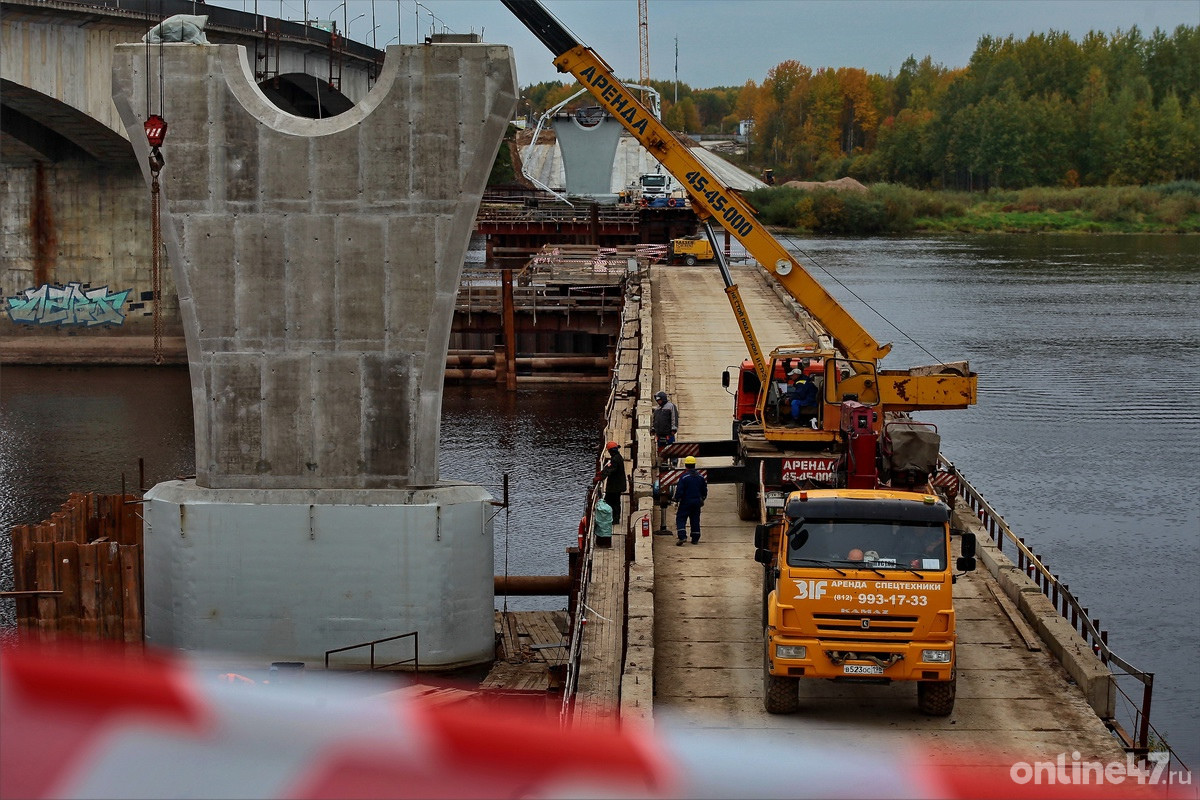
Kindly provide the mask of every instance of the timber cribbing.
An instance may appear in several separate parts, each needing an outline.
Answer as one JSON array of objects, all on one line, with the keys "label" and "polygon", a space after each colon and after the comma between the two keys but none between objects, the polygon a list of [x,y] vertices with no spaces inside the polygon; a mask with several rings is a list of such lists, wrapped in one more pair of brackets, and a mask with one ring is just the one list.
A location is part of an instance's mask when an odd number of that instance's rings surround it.
[{"label": "timber cribbing", "polygon": [[[606,433],[627,448],[633,478],[631,507],[616,528],[612,549],[596,548],[585,608],[585,642],[602,626],[604,647],[595,638],[590,660],[581,665],[576,708],[650,722],[669,717],[674,724],[697,729],[741,729],[844,742],[847,746],[896,752],[907,747],[972,764],[1014,763],[1010,759],[1052,761],[1061,753],[1099,762],[1124,762],[1124,752],[1095,711],[1112,705],[1111,677],[1080,638],[1058,626],[1032,625],[1038,635],[1051,628],[1069,640],[1047,645],[1000,602],[1005,592],[988,571],[995,562],[986,556],[977,571],[959,578],[954,589],[959,638],[958,701],[951,717],[924,717],[916,711],[914,686],[801,682],[801,713],[769,716],[762,703],[761,567],[753,561],[753,525],[737,518],[732,485],[713,485],[703,513],[702,543],[677,547],[674,536],[655,536],[661,524],[651,496],[653,448],[649,434],[650,398],[661,388],[680,406],[680,440],[720,439],[730,436],[730,397],[721,386],[720,373],[745,359],[745,349],[715,269],[654,266],[650,278],[629,291],[640,296],[634,313],[641,323],[636,379],[620,379],[622,402],[613,406]],[[766,273],[754,266],[733,269],[758,337],[766,348],[809,340],[805,324],[776,296]],[[975,514],[960,500],[955,524],[966,528]],[[606,677],[590,686],[584,679],[590,669]],[[1057,659],[1075,653],[1069,672]],[[647,519],[651,536],[641,536],[641,519]],[[719,466],[721,459],[705,459],[700,466]]]}]

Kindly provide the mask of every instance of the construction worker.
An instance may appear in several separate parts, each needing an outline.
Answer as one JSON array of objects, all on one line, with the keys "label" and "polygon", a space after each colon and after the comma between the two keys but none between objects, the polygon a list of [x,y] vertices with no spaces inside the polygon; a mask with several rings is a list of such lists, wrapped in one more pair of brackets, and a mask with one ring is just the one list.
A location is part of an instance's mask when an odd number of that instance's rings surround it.
[{"label": "construction worker", "polygon": [[817,389],[812,377],[799,369],[793,369],[789,375],[793,382],[789,391],[789,395],[791,403],[791,417],[793,422],[800,424],[807,424],[816,413]]},{"label": "construction worker", "polygon": [[659,440],[668,443],[673,443],[678,429],[679,421],[679,413],[676,405],[670,401],[666,392],[660,390],[655,396],[657,407],[652,413],[652,431]]},{"label": "construction worker", "polygon": [[678,509],[676,514],[677,546],[682,546],[687,540],[687,524],[690,519],[691,526],[691,541],[693,545],[698,544],[701,536],[700,517],[702,508],[707,496],[707,483],[704,477],[696,468],[696,459],[692,456],[687,456],[684,460],[685,470],[675,489],[675,498],[678,504]]},{"label": "construction worker", "polygon": [[628,488],[625,464],[617,443],[609,440],[606,445],[608,460],[601,472],[601,478],[605,479],[604,501],[612,508],[612,519],[614,527],[618,524],[621,512],[621,499],[623,494]]}]

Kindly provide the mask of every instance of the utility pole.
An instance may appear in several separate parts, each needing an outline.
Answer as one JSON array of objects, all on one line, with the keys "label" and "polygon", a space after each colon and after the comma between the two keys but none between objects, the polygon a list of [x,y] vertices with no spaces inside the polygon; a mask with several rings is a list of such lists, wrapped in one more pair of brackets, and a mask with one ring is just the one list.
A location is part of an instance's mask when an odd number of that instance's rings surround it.
[{"label": "utility pole", "polygon": [[675,76],[674,103],[678,105],[678,86],[679,82],[678,75],[678,57],[679,53],[678,46],[678,37],[676,34],[675,39],[675,66],[674,70]]}]

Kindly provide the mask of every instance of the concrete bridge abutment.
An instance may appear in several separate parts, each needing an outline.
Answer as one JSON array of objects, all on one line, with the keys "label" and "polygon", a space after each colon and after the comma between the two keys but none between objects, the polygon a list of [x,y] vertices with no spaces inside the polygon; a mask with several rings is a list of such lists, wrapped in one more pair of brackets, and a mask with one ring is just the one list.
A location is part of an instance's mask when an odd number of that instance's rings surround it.
[{"label": "concrete bridge abutment", "polygon": [[272,105],[255,85],[244,47],[172,44],[150,51],[136,45],[118,46],[114,62],[114,98],[148,180],[149,148],[143,132],[148,75],[176,76],[162,91],[169,130],[162,151],[163,238],[178,291],[191,375],[197,459],[195,480],[162,483],[146,494],[146,636],[170,647],[258,653],[275,659],[320,660],[325,650],[414,630],[421,632],[421,665],[447,666],[486,661],[492,656],[492,542],[488,494],[480,487],[440,483],[437,469],[443,373],[461,267],[484,186],[516,101],[515,71],[508,47],[479,44],[391,46],[375,89],[346,114],[319,120],[291,116]]}]

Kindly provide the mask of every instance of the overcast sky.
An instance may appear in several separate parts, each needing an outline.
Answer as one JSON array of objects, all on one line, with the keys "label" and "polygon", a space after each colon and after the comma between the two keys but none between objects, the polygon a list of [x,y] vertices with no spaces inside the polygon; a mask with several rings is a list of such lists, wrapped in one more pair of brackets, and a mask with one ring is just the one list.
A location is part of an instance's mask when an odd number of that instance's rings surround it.
[{"label": "overcast sky", "polygon": [[[1157,27],[1171,33],[1179,24],[1200,25],[1200,0],[648,0],[651,77],[662,81],[676,79],[676,38],[678,42],[678,80],[695,88],[762,82],[770,68],[790,58],[811,67],[859,67],[883,75],[897,72],[909,54],[952,68],[964,67],[982,35],[1026,37],[1032,32],[1064,31],[1077,41],[1091,29],[1108,33],[1137,26],[1147,35]],[[208,0],[215,4],[296,20],[332,18],[356,40],[381,47],[399,41],[409,45],[429,32],[431,25],[457,33],[482,33],[486,42],[509,44],[515,52],[519,84],[560,79],[548,50],[497,0],[349,0],[343,5],[335,0]],[[585,44],[597,51],[623,79],[639,75],[638,0],[542,0],[543,5]]]}]

